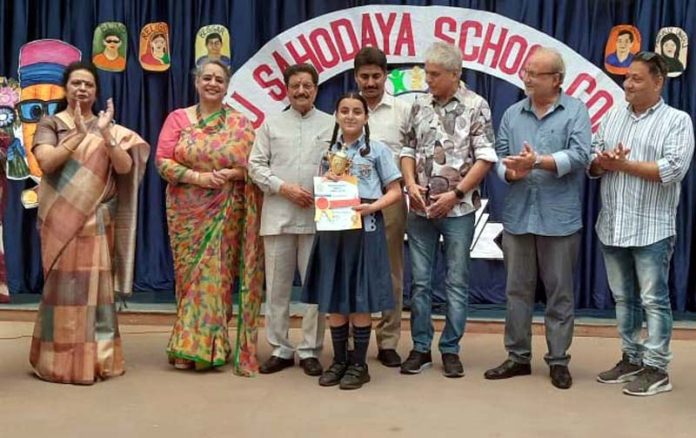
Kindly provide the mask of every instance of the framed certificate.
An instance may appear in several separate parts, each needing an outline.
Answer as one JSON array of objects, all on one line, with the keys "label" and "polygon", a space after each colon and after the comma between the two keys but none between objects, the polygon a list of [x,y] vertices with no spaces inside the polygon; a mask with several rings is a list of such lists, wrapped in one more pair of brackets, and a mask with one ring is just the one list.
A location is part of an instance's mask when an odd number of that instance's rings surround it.
[{"label": "framed certificate", "polygon": [[360,204],[358,191],[357,178],[353,176],[346,176],[338,181],[332,181],[322,177],[314,177],[315,219],[317,231],[336,231],[362,228],[361,214],[352,208]]}]

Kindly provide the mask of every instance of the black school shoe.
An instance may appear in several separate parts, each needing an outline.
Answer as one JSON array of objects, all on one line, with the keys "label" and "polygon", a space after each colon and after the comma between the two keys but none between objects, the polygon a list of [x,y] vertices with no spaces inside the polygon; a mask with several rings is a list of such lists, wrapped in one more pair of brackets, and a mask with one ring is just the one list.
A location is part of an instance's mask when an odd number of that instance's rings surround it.
[{"label": "black school shoe", "polygon": [[370,377],[367,364],[352,364],[354,365],[349,365],[344,375],[340,380],[340,389],[345,390],[359,389],[366,383],[370,381]]},{"label": "black school shoe", "polygon": [[339,362],[335,362],[326,370],[325,370],[319,379],[319,385],[328,387],[338,385],[348,369],[348,364]]}]

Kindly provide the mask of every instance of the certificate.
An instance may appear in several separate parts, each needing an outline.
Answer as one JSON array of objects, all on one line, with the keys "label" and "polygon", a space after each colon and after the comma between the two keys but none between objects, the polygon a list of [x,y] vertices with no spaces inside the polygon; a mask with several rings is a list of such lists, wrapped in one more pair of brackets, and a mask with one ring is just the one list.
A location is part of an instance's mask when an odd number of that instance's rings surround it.
[{"label": "certificate", "polygon": [[320,177],[314,177],[315,218],[316,226],[318,231],[334,231],[356,229],[362,228],[361,216],[359,212],[352,209],[361,203],[358,192],[357,178],[353,176],[346,176],[338,181],[333,181]]}]

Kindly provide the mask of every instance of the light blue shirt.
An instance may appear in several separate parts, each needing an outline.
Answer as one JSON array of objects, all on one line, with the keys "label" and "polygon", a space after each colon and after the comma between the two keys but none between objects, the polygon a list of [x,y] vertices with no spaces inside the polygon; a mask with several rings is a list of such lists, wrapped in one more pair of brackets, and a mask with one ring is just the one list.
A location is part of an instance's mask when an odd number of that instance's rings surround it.
[{"label": "light blue shirt", "polygon": [[[530,99],[526,98],[510,107],[503,116],[496,141],[496,151],[500,159],[521,153],[525,141],[531,145],[536,154],[553,156],[556,166],[556,173],[534,168],[524,179],[509,183],[509,189],[505,198],[502,219],[505,230],[512,234],[533,234],[547,236],[568,236],[582,228],[582,194],[584,171],[590,159],[591,137],[591,124],[585,105],[580,101],[562,92],[555,104],[542,118],[538,118],[533,110]],[[495,167],[500,178],[507,183],[505,176],[506,167],[499,161]]]},{"label": "light blue shirt", "polygon": [[[347,148],[346,152],[348,156],[352,161],[351,166],[351,175],[358,177],[358,188],[359,196],[364,199],[378,199],[383,195],[383,191],[391,182],[401,179],[401,174],[395,163],[391,150],[383,143],[377,140],[370,139],[370,152],[363,157],[359,152],[365,145],[365,138],[362,136]],[[331,152],[337,152],[343,143],[342,137],[331,148]],[[322,173],[328,172],[328,164],[327,160],[322,160]]]}]

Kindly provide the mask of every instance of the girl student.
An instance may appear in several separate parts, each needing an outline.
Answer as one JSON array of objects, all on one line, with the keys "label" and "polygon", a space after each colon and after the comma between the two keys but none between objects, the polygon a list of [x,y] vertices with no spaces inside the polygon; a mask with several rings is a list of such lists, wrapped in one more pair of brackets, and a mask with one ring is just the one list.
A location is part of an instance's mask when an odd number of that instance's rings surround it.
[{"label": "girl student", "polygon": [[[398,201],[401,195],[399,180],[401,175],[387,146],[377,140],[370,140],[367,102],[359,93],[351,92],[340,97],[336,106],[336,122],[326,159],[322,161],[322,172],[325,177],[335,181],[341,178],[335,172],[340,166],[330,165],[331,157],[337,154],[351,161],[347,173],[357,178],[360,204],[353,207],[362,217],[362,228],[342,231],[320,231],[316,233],[309,261],[303,293],[303,302],[318,304],[320,313],[328,313],[334,353],[333,364],[318,378],[321,386],[340,385],[340,389],[357,389],[370,380],[366,358],[371,332],[371,313],[392,309],[394,305],[384,222],[381,210]],[[347,350],[350,323],[353,329],[354,351],[349,360]]]}]

